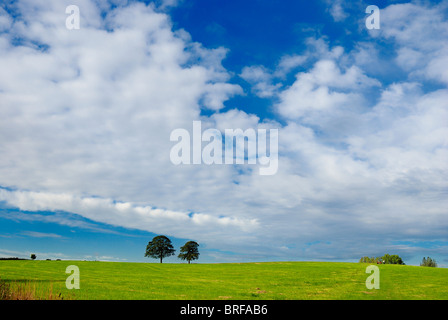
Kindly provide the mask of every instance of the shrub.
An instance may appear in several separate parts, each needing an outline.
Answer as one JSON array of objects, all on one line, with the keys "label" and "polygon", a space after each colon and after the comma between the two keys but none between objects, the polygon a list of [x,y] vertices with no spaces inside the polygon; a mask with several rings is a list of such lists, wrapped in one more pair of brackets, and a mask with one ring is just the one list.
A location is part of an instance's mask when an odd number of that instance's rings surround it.
[{"label": "shrub", "polygon": [[382,263],[382,258],[380,257],[371,257],[366,256],[362,257],[359,261],[361,263]]},{"label": "shrub", "polygon": [[398,264],[403,265],[405,264],[402,259],[402,258],[397,255],[392,255],[386,254],[382,257],[383,263],[388,264]]},{"label": "shrub", "polygon": [[366,256],[362,257],[359,261],[361,263],[374,263],[379,264],[377,263],[384,264],[398,264],[403,265],[405,264],[402,259],[402,258],[397,255],[393,255],[385,254],[384,256],[380,257],[370,257]]},{"label": "shrub", "polygon": [[425,258],[424,256],[420,265],[421,266],[433,267],[437,267],[437,263],[436,260],[433,259],[429,257]]}]

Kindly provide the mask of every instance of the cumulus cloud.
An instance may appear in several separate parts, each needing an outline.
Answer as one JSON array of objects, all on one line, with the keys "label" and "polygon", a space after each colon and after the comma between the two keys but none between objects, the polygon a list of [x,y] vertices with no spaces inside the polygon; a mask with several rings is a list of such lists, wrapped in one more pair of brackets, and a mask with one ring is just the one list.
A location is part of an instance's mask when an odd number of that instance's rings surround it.
[{"label": "cumulus cloud", "polygon": [[361,109],[365,108],[366,103],[365,98],[362,92],[365,88],[380,87],[380,82],[365,75],[362,70],[355,66],[351,66],[343,72],[334,60],[320,60],[315,63],[312,69],[307,72],[301,72],[296,75],[296,80],[290,87],[279,94],[280,103],[276,107],[280,115],[287,119],[300,119],[304,123],[321,127],[325,130],[341,130],[341,126],[349,126]]},{"label": "cumulus cloud", "polygon": [[292,70],[302,65],[307,61],[308,57],[307,55],[287,55],[282,57],[279,63],[276,71],[276,75],[283,76],[287,74]]},{"label": "cumulus cloud", "polygon": [[386,39],[392,39],[397,45],[397,64],[410,74],[413,78],[420,79],[434,80],[448,85],[448,77],[446,69],[443,65],[446,65],[448,54],[448,46],[446,41],[441,40],[448,38],[448,23],[444,14],[447,8],[447,3],[443,1],[437,4],[425,4],[411,3],[391,5],[381,11],[381,17],[383,26],[380,30],[380,34]]},{"label": "cumulus cloud", "polygon": [[329,12],[333,18],[335,20],[333,21],[339,22],[343,21],[347,18],[348,14],[345,12],[344,7],[343,8],[344,2],[341,0],[337,0],[335,1],[325,1],[329,4],[331,4],[330,9],[329,7]]},{"label": "cumulus cloud", "polygon": [[330,49],[327,42],[324,38],[314,38],[310,37],[305,39],[306,51],[302,54],[285,55],[280,58],[276,65],[272,70],[260,65],[248,66],[243,68],[239,76],[250,84],[252,92],[259,97],[264,98],[276,98],[283,92],[284,82],[285,78],[299,68],[304,69],[309,62],[317,59],[328,60],[338,59],[343,53],[344,49],[340,46],[336,46]]},{"label": "cumulus cloud", "polygon": [[[7,205],[30,211],[67,211],[103,223],[198,240],[217,250],[229,250],[254,259],[355,259],[368,252],[379,255],[392,248],[410,255],[416,253],[407,246],[393,246],[396,241],[446,239],[447,217],[447,109],[448,93],[446,87],[446,20],[438,9],[421,4],[395,4],[381,11],[382,27],[377,37],[364,38],[349,49],[332,44],[325,37],[305,39],[305,51],[278,57],[276,68],[248,65],[240,70],[240,77],[248,82],[256,96],[271,100],[275,118],[261,121],[259,116],[234,108],[226,111],[224,102],[243,92],[222,64],[228,50],[224,48],[209,49],[193,41],[186,30],[174,30],[168,16],[153,6],[139,3],[119,4],[110,11],[108,1],[97,5],[87,0],[79,2],[82,18],[81,30],[65,29],[65,1],[22,1],[0,13],[0,45],[0,67],[7,76],[0,79],[0,181],[0,197]],[[173,165],[170,160],[170,133],[177,128],[191,129],[193,120],[203,120],[203,128],[234,129],[279,128],[279,167],[276,176],[260,176],[256,166],[242,165]],[[379,39],[393,43],[394,57],[385,65]],[[89,227],[76,220],[66,220],[58,213],[51,217],[53,222]],[[334,7],[334,18],[344,19],[343,12]],[[22,12],[20,18],[12,18],[12,9]],[[391,70],[402,70],[389,81]],[[419,10],[414,20],[408,18]],[[202,110],[212,113],[204,117]]]},{"label": "cumulus cloud", "polygon": [[248,67],[244,67],[240,75],[241,78],[252,84],[252,90],[258,97],[265,98],[274,96],[281,85],[281,83],[273,84],[273,76],[270,71],[265,68],[261,66],[252,66]]},{"label": "cumulus cloud", "polygon": [[[63,5],[40,5],[33,16],[28,17],[29,6],[38,6],[35,2],[31,4],[21,1],[18,6],[23,7],[25,24],[20,20],[15,23],[9,33],[2,34],[3,46],[1,67],[10,77],[0,79],[0,87],[2,91],[1,128],[4,142],[0,148],[8,157],[3,160],[2,184],[22,188],[68,191],[108,196],[116,187],[109,184],[109,180],[135,185],[136,179],[141,181],[140,190],[157,184],[151,177],[167,171],[169,148],[169,134],[174,128],[189,126],[194,119],[198,119],[201,108],[220,109],[227,98],[240,90],[238,86],[223,81],[229,77],[221,66],[222,50],[208,50],[186,40],[183,32],[173,32],[167,15],[155,12],[152,7],[137,3],[114,9],[103,19],[88,7],[80,6],[80,10],[89,14],[80,30],[70,31],[65,28]],[[23,45],[14,46],[10,43],[12,36],[23,39]],[[42,21],[56,21],[41,32],[33,31],[42,27]],[[38,41],[48,47],[45,51],[32,45],[30,41]],[[209,57],[202,63],[192,63],[205,56]]]}]

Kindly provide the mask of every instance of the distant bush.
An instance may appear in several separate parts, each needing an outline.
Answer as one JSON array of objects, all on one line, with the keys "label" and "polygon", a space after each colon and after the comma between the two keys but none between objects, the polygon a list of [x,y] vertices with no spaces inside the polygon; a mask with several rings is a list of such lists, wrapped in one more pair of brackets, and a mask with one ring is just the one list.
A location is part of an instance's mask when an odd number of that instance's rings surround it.
[{"label": "distant bush", "polygon": [[433,259],[429,257],[425,258],[424,256],[420,265],[421,266],[433,267],[437,267],[437,263],[436,260]]},{"label": "distant bush", "polygon": [[28,260],[26,259],[15,257],[0,257],[0,260]]},{"label": "distant bush", "polygon": [[405,264],[402,259],[402,258],[397,255],[393,255],[385,254],[384,256],[380,257],[370,257],[366,256],[362,257],[359,261],[361,263],[366,263],[385,264],[398,264],[403,265]]},{"label": "distant bush", "polygon": [[382,263],[381,257],[371,257],[366,256],[362,257],[359,261],[361,263]]},{"label": "distant bush", "polygon": [[398,264],[403,265],[405,264],[402,259],[402,258],[397,255],[392,255],[386,254],[381,258],[383,259],[383,263],[388,264]]}]

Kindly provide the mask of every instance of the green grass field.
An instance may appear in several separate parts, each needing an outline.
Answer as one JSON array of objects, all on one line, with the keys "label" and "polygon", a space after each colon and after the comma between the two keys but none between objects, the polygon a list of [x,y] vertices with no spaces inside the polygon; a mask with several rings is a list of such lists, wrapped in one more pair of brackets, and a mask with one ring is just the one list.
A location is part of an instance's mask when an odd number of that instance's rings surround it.
[{"label": "green grass field", "polygon": [[[37,288],[39,292],[49,290],[67,299],[98,300],[114,299],[119,300],[140,300],[144,299],[157,300],[183,300],[223,299],[234,300],[281,299],[294,300],[323,299],[356,300],[367,299],[448,299],[448,269],[411,266],[389,265],[379,265],[380,273],[380,289],[367,289],[365,283],[370,274],[364,273],[368,264],[352,263],[304,262],[284,262],[212,264],[178,264],[132,263],[82,261],[25,261],[0,261],[0,279],[7,282],[12,287],[24,284]],[[80,289],[68,290],[64,284],[69,275],[64,272],[68,265],[77,265],[80,271]]]}]

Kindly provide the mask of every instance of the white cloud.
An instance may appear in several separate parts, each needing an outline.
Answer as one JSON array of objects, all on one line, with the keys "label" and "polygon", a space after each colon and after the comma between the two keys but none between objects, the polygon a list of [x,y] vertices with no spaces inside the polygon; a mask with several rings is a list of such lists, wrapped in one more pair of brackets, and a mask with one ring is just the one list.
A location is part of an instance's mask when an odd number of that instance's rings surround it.
[{"label": "white cloud", "polygon": [[[46,53],[29,47],[5,47],[2,52],[1,67],[10,77],[0,80],[2,92],[1,125],[2,136],[9,138],[0,147],[9,156],[3,159],[2,184],[21,188],[93,194],[107,196],[122,193],[108,181],[119,181],[135,190],[135,181],[140,180],[138,189],[144,190],[155,176],[169,168],[169,134],[174,128],[186,126],[199,117],[201,99],[205,100],[206,106],[218,110],[229,96],[239,92],[239,87],[221,81],[228,78],[221,64],[222,50],[210,50],[190,44],[172,32],[170,23],[166,16],[140,4],[136,4],[114,10],[106,19],[113,32],[93,27],[85,26],[74,32],[65,29],[64,23],[59,26],[47,27],[46,32],[37,34],[29,30],[41,22],[30,19],[27,29],[21,30],[16,25],[11,32],[27,39],[38,38],[50,47]],[[198,54],[208,57],[204,64],[191,64]],[[60,17],[57,5],[47,16]],[[45,5],[39,10],[48,10],[53,7]],[[126,197],[135,192],[128,189]],[[1,37],[7,40],[7,34]]]},{"label": "white cloud", "polygon": [[45,233],[34,231],[22,231],[21,234],[26,236],[38,238],[63,238],[62,236],[57,234],[51,233]]},{"label": "white cloud", "polygon": [[[323,61],[321,65],[327,60],[339,59],[343,55],[344,49],[340,46],[336,46],[330,50],[327,42],[323,39],[307,38],[305,41],[307,48],[306,53],[299,55],[283,55],[280,59],[274,70],[270,70],[263,66],[245,66],[239,76],[252,85],[251,89],[258,97],[265,98],[275,98],[282,92],[281,88],[285,85],[282,82],[288,74],[311,60],[318,58]],[[339,83],[334,81],[333,81],[333,83]]]},{"label": "white cloud", "polygon": [[448,84],[448,77],[445,66],[448,58],[448,46],[445,40],[448,36],[448,23],[444,15],[447,6],[446,2],[443,1],[438,4],[425,4],[411,3],[390,5],[381,11],[382,26],[380,30],[382,36],[387,39],[393,39],[397,45],[397,64],[414,77],[419,76],[427,79],[439,81],[444,84]]},{"label": "white cloud", "polygon": [[241,94],[243,93],[242,89],[237,85],[226,83],[216,83],[207,85],[206,89],[206,93],[204,97],[204,106],[209,109],[215,110],[219,110],[224,108],[224,102],[230,98],[234,95]]},{"label": "white cloud", "polygon": [[348,14],[345,11],[343,7],[343,1],[341,0],[337,0],[335,1],[327,1],[327,3],[331,3],[331,5],[329,9],[329,11],[334,20],[334,21],[339,22],[343,21],[347,18]]},{"label": "white cloud", "polygon": [[324,126],[329,123],[325,119],[330,118],[334,120],[343,116],[349,117],[351,113],[363,108],[363,97],[360,93],[362,89],[381,85],[378,81],[367,76],[357,66],[351,66],[342,72],[334,60],[319,60],[309,72],[301,72],[296,75],[297,80],[287,89],[279,94],[280,102],[277,106],[278,111],[284,118],[291,119],[303,118],[304,122],[315,125]]},{"label": "white cloud", "polygon": [[[275,100],[274,109],[285,123],[282,127],[274,118],[260,123],[260,116],[237,110],[222,111],[225,101],[243,90],[230,82],[231,74],[220,64],[228,51],[224,48],[208,49],[193,41],[185,30],[174,31],[168,16],[142,4],[119,6],[102,19],[100,9],[87,0],[80,3],[83,21],[78,32],[65,29],[65,2],[18,1],[23,21],[16,20],[9,31],[0,35],[0,69],[9,76],[0,78],[0,181],[0,196],[0,200],[24,210],[69,211],[98,222],[199,240],[212,249],[232,251],[251,258],[295,259],[352,259],[373,250],[386,250],[394,240],[446,238],[447,138],[447,89],[428,89],[423,81],[431,80],[445,85],[445,20],[438,10],[415,4],[394,5],[382,10],[381,35],[396,45],[397,56],[385,66],[379,45],[371,37],[356,44],[351,52],[338,45],[332,47],[325,38],[307,39],[305,52],[280,57],[275,71],[259,65],[242,68],[240,76],[251,84],[256,95]],[[193,120],[201,120],[206,128],[279,128],[279,167],[276,176],[259,176],[255,167],[247,166],[175,166],[169,161],[170,132],[178,127],[190,130]],[[405,75],[394,83],[382,83],[381,77],[390,66],[401,68]],[[50,221],[66,225],[92,227],[55,214]],[[0,26],[8,28],[13,21],[2,12]],[[284,76],[296,71],[294,83],[287,84]],[[23,46],[12,45],[12,36],[23,39]],[[216,111],[210,116],[200,116],[202,108]],[[422,16],[408,19],[419,8]],[[29,214],[17,213],[21,219]]]},{"label": "white cloud", "polygon": [[183,0],[160,0],[161,3],[159,7],[161,9],[167,9],[165,8],[175,7],[179,5]]},{"label": "white cloud", "polygon": [[278,65],[278,70],[276,71],[276,75],[283,76],[290,72],[292,70],[304,64],[308,59],[309,58],[305,55],[287,55],[282,57]]},{"label": "white cloud", "polygon": [[[179,237],[188,237],[195,233],[197,239],[211,241],[213,236],[214,230],[219,229],[223,232],[229,233],[250,232],[257,228],[258,224],[256,219],[243,219],[231,216],[219,217],[203,213],[194,213],[182,212],[144,206],[137,206],[127,202],[116,202],[110,199],[86,197],[78,197],[68,194],[21,191],[10,191],[0,188],[0,201],[4,201],[10,205],[25,211],[60,211],[73,212],[91,220],[112,225],[158,233],[174,233]],[[27,231],[23,235],[35,237],[59,237],[55,234]]]},{"label": "white cloud", "polygon": [[281,83],[273,84],[273,76],[270,71],[265,68],[261,66],[252,66],[250,67],[244,67],[240,75],[241,78],[252,84],[252,89],[255,94],[261,98],[265,98],[274,96],[277,92],[277,90],[281,87]]},{"label": "white cloud", "polygon": [[0,32],[3,32],[8,30],[11,26],[12,22],[12,18],[4,9],[0,7]]}]

